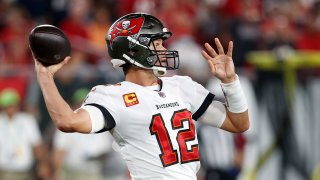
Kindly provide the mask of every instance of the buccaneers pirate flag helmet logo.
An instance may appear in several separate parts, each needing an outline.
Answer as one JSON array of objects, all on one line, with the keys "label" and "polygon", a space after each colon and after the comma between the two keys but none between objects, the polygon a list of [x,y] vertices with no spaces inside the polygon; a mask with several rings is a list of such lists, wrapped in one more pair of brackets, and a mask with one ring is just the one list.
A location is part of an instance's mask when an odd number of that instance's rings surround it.
[{"label": "buccaneers pirate flag helmet logo", "polygon": [[114,39],[120,36],[124,37],[131,36],[132,36],[138,33],[143,25],[144,19],[143,17],[137,17],[139,18],[134,18],[129,20],[125,19],[121,21],[120,21],[114,25],[109,36],[111,36],[110,39],[110,44],[112,45]]}]

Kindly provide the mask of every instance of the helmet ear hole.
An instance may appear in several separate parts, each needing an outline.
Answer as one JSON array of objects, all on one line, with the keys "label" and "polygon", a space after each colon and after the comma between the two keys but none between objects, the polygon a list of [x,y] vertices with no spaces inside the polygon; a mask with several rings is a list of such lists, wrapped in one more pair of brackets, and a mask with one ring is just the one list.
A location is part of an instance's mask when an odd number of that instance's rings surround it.
[{"label": "helmet ear hole", "polygon": [[157,56],[151,56],[147,57],[147,63],[151,66],[152,66],[156,63],[157,59]]}]

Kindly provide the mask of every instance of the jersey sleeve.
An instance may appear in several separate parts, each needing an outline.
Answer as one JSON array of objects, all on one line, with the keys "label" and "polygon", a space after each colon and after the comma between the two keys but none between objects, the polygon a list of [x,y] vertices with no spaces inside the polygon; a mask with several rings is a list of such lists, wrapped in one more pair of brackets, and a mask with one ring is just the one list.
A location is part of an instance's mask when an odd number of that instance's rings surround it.
[{"label": "jersey sleeve", "polygon": [[[104,132],[113,129],[119,121],[117,107],[112,100],[112,99],[106,92],[109,90],[103,89],[106,87],[102,86],[95,86],[90,92],[87,96],[82,105],[82,107],[90,106],[90,108],[83,108],[87,110],[90,109],[95,109],[95,111],[99,111],[102,113],[104,121],[102,128],[94,132],[97,133]],[[94,110],[93,112],[89,112],[92,123],[93,124],[98,123],[99,119],[98,118],[97,120],[98,116],[94,116]]]},{"label": "jersey sleeve", "polygon": [[178,76],[180,87],[183,97],[191,106],[191,111],[193,115],[193,119],[196,120],[204,113],[212,102],[214,98],[214,95],[200,84],[194,81],[189,77],[185,76]]}]

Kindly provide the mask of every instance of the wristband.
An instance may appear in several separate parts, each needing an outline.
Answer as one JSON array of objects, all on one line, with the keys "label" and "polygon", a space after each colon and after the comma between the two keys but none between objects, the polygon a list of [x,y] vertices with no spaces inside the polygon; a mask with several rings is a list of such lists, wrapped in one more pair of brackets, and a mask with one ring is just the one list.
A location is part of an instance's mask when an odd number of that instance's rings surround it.
[{"label": "wristband", "polygon": [[239,78],[236,74],[236,80],[230,83],[224,84],[225,83],[221,83],[221,87],[225,97],[226,101],[226,105],[229,111],[233,113],[241,113],[247,110],[248,108],[247,102],[242,89]]}]

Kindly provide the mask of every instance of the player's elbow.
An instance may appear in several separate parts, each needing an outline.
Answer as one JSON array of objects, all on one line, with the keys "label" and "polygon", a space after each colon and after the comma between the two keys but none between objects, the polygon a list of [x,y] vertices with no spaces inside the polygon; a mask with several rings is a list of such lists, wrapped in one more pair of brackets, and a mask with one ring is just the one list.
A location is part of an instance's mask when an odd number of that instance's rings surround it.
[{"label": "player's elbow", "polygon": [[[72,112],[74,113],[66,114],[55,120],[54,121],[58,129],[64,132],[70,133],[73,132],[86,133],[90,133],[92,128],[91,121],[89,116],[90,115],[77,112]],[[86,112],[84,111],[83,111],[81,112]]]},{"label": "player's elbow", "polygon": [[246,131],[250,128],[250,123],[249,118],[248,111],[244,111],[246,112],[238,113],[228,113],[228,118],[229,120],[225,122],[222,128],[223,128],[231,132],[236,133],[242,133]]},{"label": "player's elbow", "polygon": [[238,133],[242,133],[246,131],[250,128],[250,123],[249,119],[248,119],[244,120],[244,121],[238,129]]},{"label": "player's elbow", "polygon": [[54,121],[58,129],[63,132],[75,132],[74,128],[75,124],[75,120],[74,122],[71,117],[66,117],[62,118],[58,118],[55,120]]},{"label": "player's elbow", "polygon": [[236,127],[236,128],[238,132],[236,133],[242,133],[246,131],[250,128],[250,123],[249,119],[248,112],[244,112],[242,116],[238,117],[237,121],[239,122]]},{"label": "player's elbow", "polygon": [[69,124],[71,123],[67,123],[59,121],[56,123],[57,128],[61,131],[64,132],[75,132],[71,129],[73,129],[71,125]]}]

